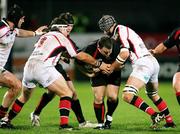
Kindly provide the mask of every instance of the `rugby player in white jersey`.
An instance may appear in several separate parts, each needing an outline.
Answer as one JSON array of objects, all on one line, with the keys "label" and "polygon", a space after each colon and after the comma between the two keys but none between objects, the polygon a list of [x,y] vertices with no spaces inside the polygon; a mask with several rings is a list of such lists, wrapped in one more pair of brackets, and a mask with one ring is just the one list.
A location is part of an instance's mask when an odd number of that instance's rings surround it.
[{"label": "rugby player in white jersey", "polygon": [[[120,66],[124,65],[127,59],[129,59],[132,65],[133,70],[132,71],[126,83],[122,96],[123,100],[132,105],[145,112],[149,115],[150,115],[153,122],[151,126],[152,128],[156,128],[159,121],[160,122],[164,117],[166,121],[165,127],[171,127],[171,126],[175,127],[172,117],[169,111],[166,103],[158,94],[158,81],[159,65],[156,59],[151,54],[147,49],[143,41],[137,33],[128,27],[127,26],[119,25],[116,22],[116,21],[113,16],[109,15],[104,15],[99,21],[98,23],[100,28],[103,32],[116,40],[118,44],[122,47],[119,54],[116,59],[116,61],[112,64],[110,73],[111,72]],[[146,88],[146,92],[148,96],[153,102],[156,106],[160,112],[160,113],[157,112],[151,107],[141,98],[137,95],[140,89],[141,89],[145,86]]]},{"label": "rugby player in white jersey", "polygon": [[14,43],[15,39],[16,36],[21,37],[31,37],[37,35],[35,34],[39,34],[39,35],[43,33],[42,30],[47,27],[45,26],[41,27],[34,32],[35,31],[31,31],[20,29],[25,17],[23,13],[23,10],[17,5],[13,5],[15,6],[11,7],[9,11],[8,10],[7,18],[2,18],[4,19],[0,20],[0,85],[8,88],[7,92],[4,95],[1,106],[0,107],[0,119],[4,117],[6,114],[10,106],[17,96],[21,90],[21,81],[13,74],[4,68],[5,65],[7,61],[12,47]]},{"label": "rugby player in white jersey", "polygon": [[[73,82],[68,74],[63,68],[61,64],[62,62],[60,61],[66,62],[64,63],[70,64],[70,58],[68,54],[66,52],[62,54],[59,62],[55,67],[63,76],[67,83],[70,89],[72,90],[73,94],[72,98],[71,107],[72,111],[74,112],[76,117],[79,124],[79,128],[85,128],[96,127],[97,124],[93,123],[89,122],[91,121],[86,121],[85,117],[83,113],[83,111],[81,107],[80,98],[79,100],[78,95],[74,86]],[[46,92],[44,92],[40,99],[40,100],[34,111],[30,114],[30,119],[33,127],[34,126],[40,126],[40,115],[45,107],[46,107],[49,102],[54,98],[56,94],[52,92],[48,91]],[[61,12],[60,17],[66,20],[68,24],[70,24],[72,25],[72,29],[71,26],[69,30],[69,34],[72,30],[74,23],[73,15],[71,13],[67,12],[66,13],[62,13]],[[56,21],[60,21],[59,20],[58,16],[57,18],[54,18],[51,23],[48,27],[47,31],[50,29],[53,24],[56,24]],[[68,39],[71,41],[75,48],[76,47],[78,50],[78,47],[74,41],[70,38],[70,35],[68,35]]]},{"label": "rugby player in white jersey", "polygon": [[[60,58],[62,53],[66,51],[68,52],[69,56],[90,64],[100,69],[107,73],[109,70],[110,65],[96,60],[93,57],[86,53],[81,51],[78,51],[74,45],[68,37],[69,34],[72,29],[72,25],[68,23],[65,19],[59,17],[55,24],[51,25],[51,30],[40,38],[35,45],[35,48],[25,65],[22,84],[23,84],[23,90],[20,96],[15,101],[7,117],[0,121],[6,124],[11,124],[11,120],[20,112],[24,104],[28,101],[31,96],[32,92],[35,88],[37,83],[38,83],[48,90],[55,93],[60,97],[59,104],[60,120],[60,124],[59,128],[62,129],[70,130],[74,129],[69,125],[69,113],[71,108],[71,104],[73,93],[67,84],[65,79],[61,73],[57,71],[55,67]],[[6,126],[8,125],[3,125]]]}]

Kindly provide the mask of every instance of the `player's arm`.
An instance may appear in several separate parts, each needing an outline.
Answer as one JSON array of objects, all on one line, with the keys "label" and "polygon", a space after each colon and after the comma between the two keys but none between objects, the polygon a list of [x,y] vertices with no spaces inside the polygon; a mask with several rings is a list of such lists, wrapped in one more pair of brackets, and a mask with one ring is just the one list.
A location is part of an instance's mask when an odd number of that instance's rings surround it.
[{"label": "player's arm", "polygon": [[129,57],[130,53],[129,54],[129,49],[125,48],[122,48],[120,51],[120,52],[117,57],[116,59],[112,64],[110,68],[111,72],[115,70],[118,70],[124,67],[124,64],[128,57]]},{"label": "player's arm", "polygon": [[47,29],[47,26],[43,26],[39,27],[36,31],[25,30],[23,29],[18,29],[18,31],[17,36],[20,37],[32,37],[37,35],[41,35],[45,33],[44,30],[45,29]]},{"label": "player's arm", "polygon": [[99,69],[104,71],[108,73],[109,71],[109,69],[110,65],[108,64],[103,63],[105,62],[99,61],[95,59],[90,55],[82,51],[80,52],[76,55],[76,59],[77,59],[84,62],[94,66],[94,67],[99,68]]},{"label": "player's arm", "polygon": [[88,69],[84,67],[84,66],[77,63],[76,65],[81,72],[88,77],[92,77],[96,76],[96,73],[92,70],[94,69],[89,70],[91,69],[87,70]]},{"label": "player's arm", "polygon": [[150,52],[154,55],[163,53],[166,49],[167,51],[167,47],[162,43],[161,43],[155,48],[150,50]]}]

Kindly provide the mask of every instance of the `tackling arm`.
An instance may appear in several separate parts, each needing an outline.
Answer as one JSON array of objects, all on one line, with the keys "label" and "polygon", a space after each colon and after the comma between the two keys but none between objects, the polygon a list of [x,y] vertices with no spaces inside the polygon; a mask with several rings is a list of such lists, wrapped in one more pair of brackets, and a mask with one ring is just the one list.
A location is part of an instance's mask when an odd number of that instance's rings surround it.
[{"label": "tackling arm", "polygon": [[167,47],[162,43],[160,43],[157,47],[149,51],[154,55],[159,54],[160,54],[164,52],[166,49],[167,51]]},{"label": "tackling arm", "polygon": [[126,48],[122,48],[116,59],[117,60],[113,62],[111,66],[111,71],[116,70],[118,70],[124,67],[124,64],[127,59],[129,56],[129,50]]},{"label": "tackling arm", "polygon": [[88,77],[92,77],[96,76],[97,73],[93,71],[93,68],[90,69],[89,67],[89,69],[85,68],[85,65],[80,65],[77,63],[76,65],[81,72]]},{"label": "tackling arm", "polygon": [[82,51],[80,52],[76,55],[76,59],[77,59],[84,62],[89,64],[95,67],[95,68],[99,68],[100,70],[104,70],[103,71],[108,73],[109,71],[110,64],[105,64],[104,62],[100,61],[99,61],[95,59],[90,55]]}]

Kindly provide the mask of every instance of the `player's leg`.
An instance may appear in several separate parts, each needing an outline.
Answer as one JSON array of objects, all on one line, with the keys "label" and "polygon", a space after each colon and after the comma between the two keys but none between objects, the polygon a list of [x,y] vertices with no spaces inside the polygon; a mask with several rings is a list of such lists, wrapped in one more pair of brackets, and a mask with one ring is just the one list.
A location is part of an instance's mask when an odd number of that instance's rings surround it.
[{"label": "player's leg", "polygon": [[119,90],[119,86],[114,85],[110,84],[109,85],[108,84],[106,88],[107,100],[107,110],[106,115],[105,119],[106,118],[104,126],[105,126],[105,129],[110,129],[112,120],[113,119],[112,116],[114,112],[118,105],[118,101],[119,103],[118,98]]},{"label": "player's leg", "polygon": [[69,87],[73,93],[72,104],[71,103],[72,106],[71,107],[76,116],[77,119],[79,123],[84,123],[85,121],[85,120],[82,110],[81,105],[76,92],[75,89],[74,85],[73,85],[72,81],[68,80],[70,81],[67,81],[67,83]]},{"label": "player's leg", "polygon": [[121,82],[121,71],[116,71],[114,72],[108,76],[107,75],[106,84],[107,82],[106,86],[107,84],[106,88],[107,104],[107,110],[105,119],[104,128],[106,129],[110,129],[112,120],[112,116],[114,112],[118,105],[119,100],[118,102],[118,100],[119,90]]},{"label": "player's leg", "polygon": [[4,86],[9,88],[7,92],[4,95],[1,106],[0,107],[0,119],[4,117],[6,114],[8,110],[8,109],[12,103],[18,95],[20,92],[22,88],[21,87],[21,82],[20,80],[16,78],[17,77],[8,71],[2,71],[4,72],[0,73],[0,85]]},{"label": "player's leg", "polygon": [[173,77],[173,87],[176,93],[176,97],[179,104],[180,106],[180,65],[179,68],[179,72],[176,72],[174,76]]},{"label": "player's leg", "polygon": [[161,113],[161,114],[165,116],[166,124],[165,123],[164,127],[172,127],[172,128],[176,127],[176,126],[173,121],[172,116],[170,114],[168,107],[166,103],[158,94],[158,83],[156,82],[152,83],[148,82],[150,83],[147,83],[146,88],[146,92],[148,96],[153,102]]},{"label": "player's leg", "polygon": [[94,95],[94,109],[97,121],[98,121],[98,124],[97,129],[100,129],[103,125],[104,121],[105,107],[104,102],[104,98],[105,94],[106,86],[94,86],[96,87],[92,87],[92,88]]},{"label": "player's leg", "polygon": [[67,82],[70,89],[72,90],[73,94],[72,103],[71,107],[76,116],[77,119],[79,123],[79,127],[81,128],[94,127],[97,125],[85,120],[82,110],[80,102],[78,98],[77,93],[74,86],[72,81],[69,79]]},{"label": "player's leg", "polygon": [[25,103],[28,101],[31,96],[33,89],[34,88],[27,88],[23,86],[23,89],[21,95],[16,99],[12,105],[12,107],[8,114],[9,115],[1,119],[0,123],[0,127],[3,128],[12,128],[13,126],[11,124],[11,120],[15,118],[20,112]]},{"label": "player's leg", "polygon": [[56,93],[60,98],[59,106],[60,116],[60,130],[61,128],[64,129],[71,129],[73,128],[68,125],[69,121],[69,114],[71,107],[72,96],[72,92],[68,86],[66,81],[65,80],[62,75],[58,75],[60,76],[52,83],[48,86],[47,85],[48,90],[50,90],[52,92]]},{"label": "player's leg", "polygon": [[54,98],[55,94],[55,93],[49,91],[44,93],[43,94],[35,110],[30,114],[30,119],[33,127],[34,126],[40,126],[40,117],[39,117],[41,113],[41,112],[46,105]]},{"label": "player's leg", "polygon": [[138,91],[143,87],[145,83],[141,80],[135,77],[131,76],[128,79],[128,80],[124,89],[123,88],[123,92],[122,96],[124,101],[132,105],[145,112],[149,115],[151,116],[152,121],[156,123],[160,121],[160,118],[163,118],[158,114],[160,113],[155,112],[155,110],[146,103],[141,97],[137,96]]},{"label": "player's leg", "polygon": [[40,101],[37,106],[35,110],[34,109],[34,114],[39,116],[44,107],[55,97],[55,93],[49,91],[44,93],[43,94]]}]

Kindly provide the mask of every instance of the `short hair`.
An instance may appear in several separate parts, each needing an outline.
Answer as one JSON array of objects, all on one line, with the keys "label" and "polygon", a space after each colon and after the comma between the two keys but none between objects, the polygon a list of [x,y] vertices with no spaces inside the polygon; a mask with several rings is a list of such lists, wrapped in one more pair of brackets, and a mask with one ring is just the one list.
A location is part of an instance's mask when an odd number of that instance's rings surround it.
[{"label": "short hair", "polygon": [[99,39],[98,44],[100,49],[104,47],[108,49],[111,49],[113,47],[114,41],[113,39],[107,36],[104,36]]}]

